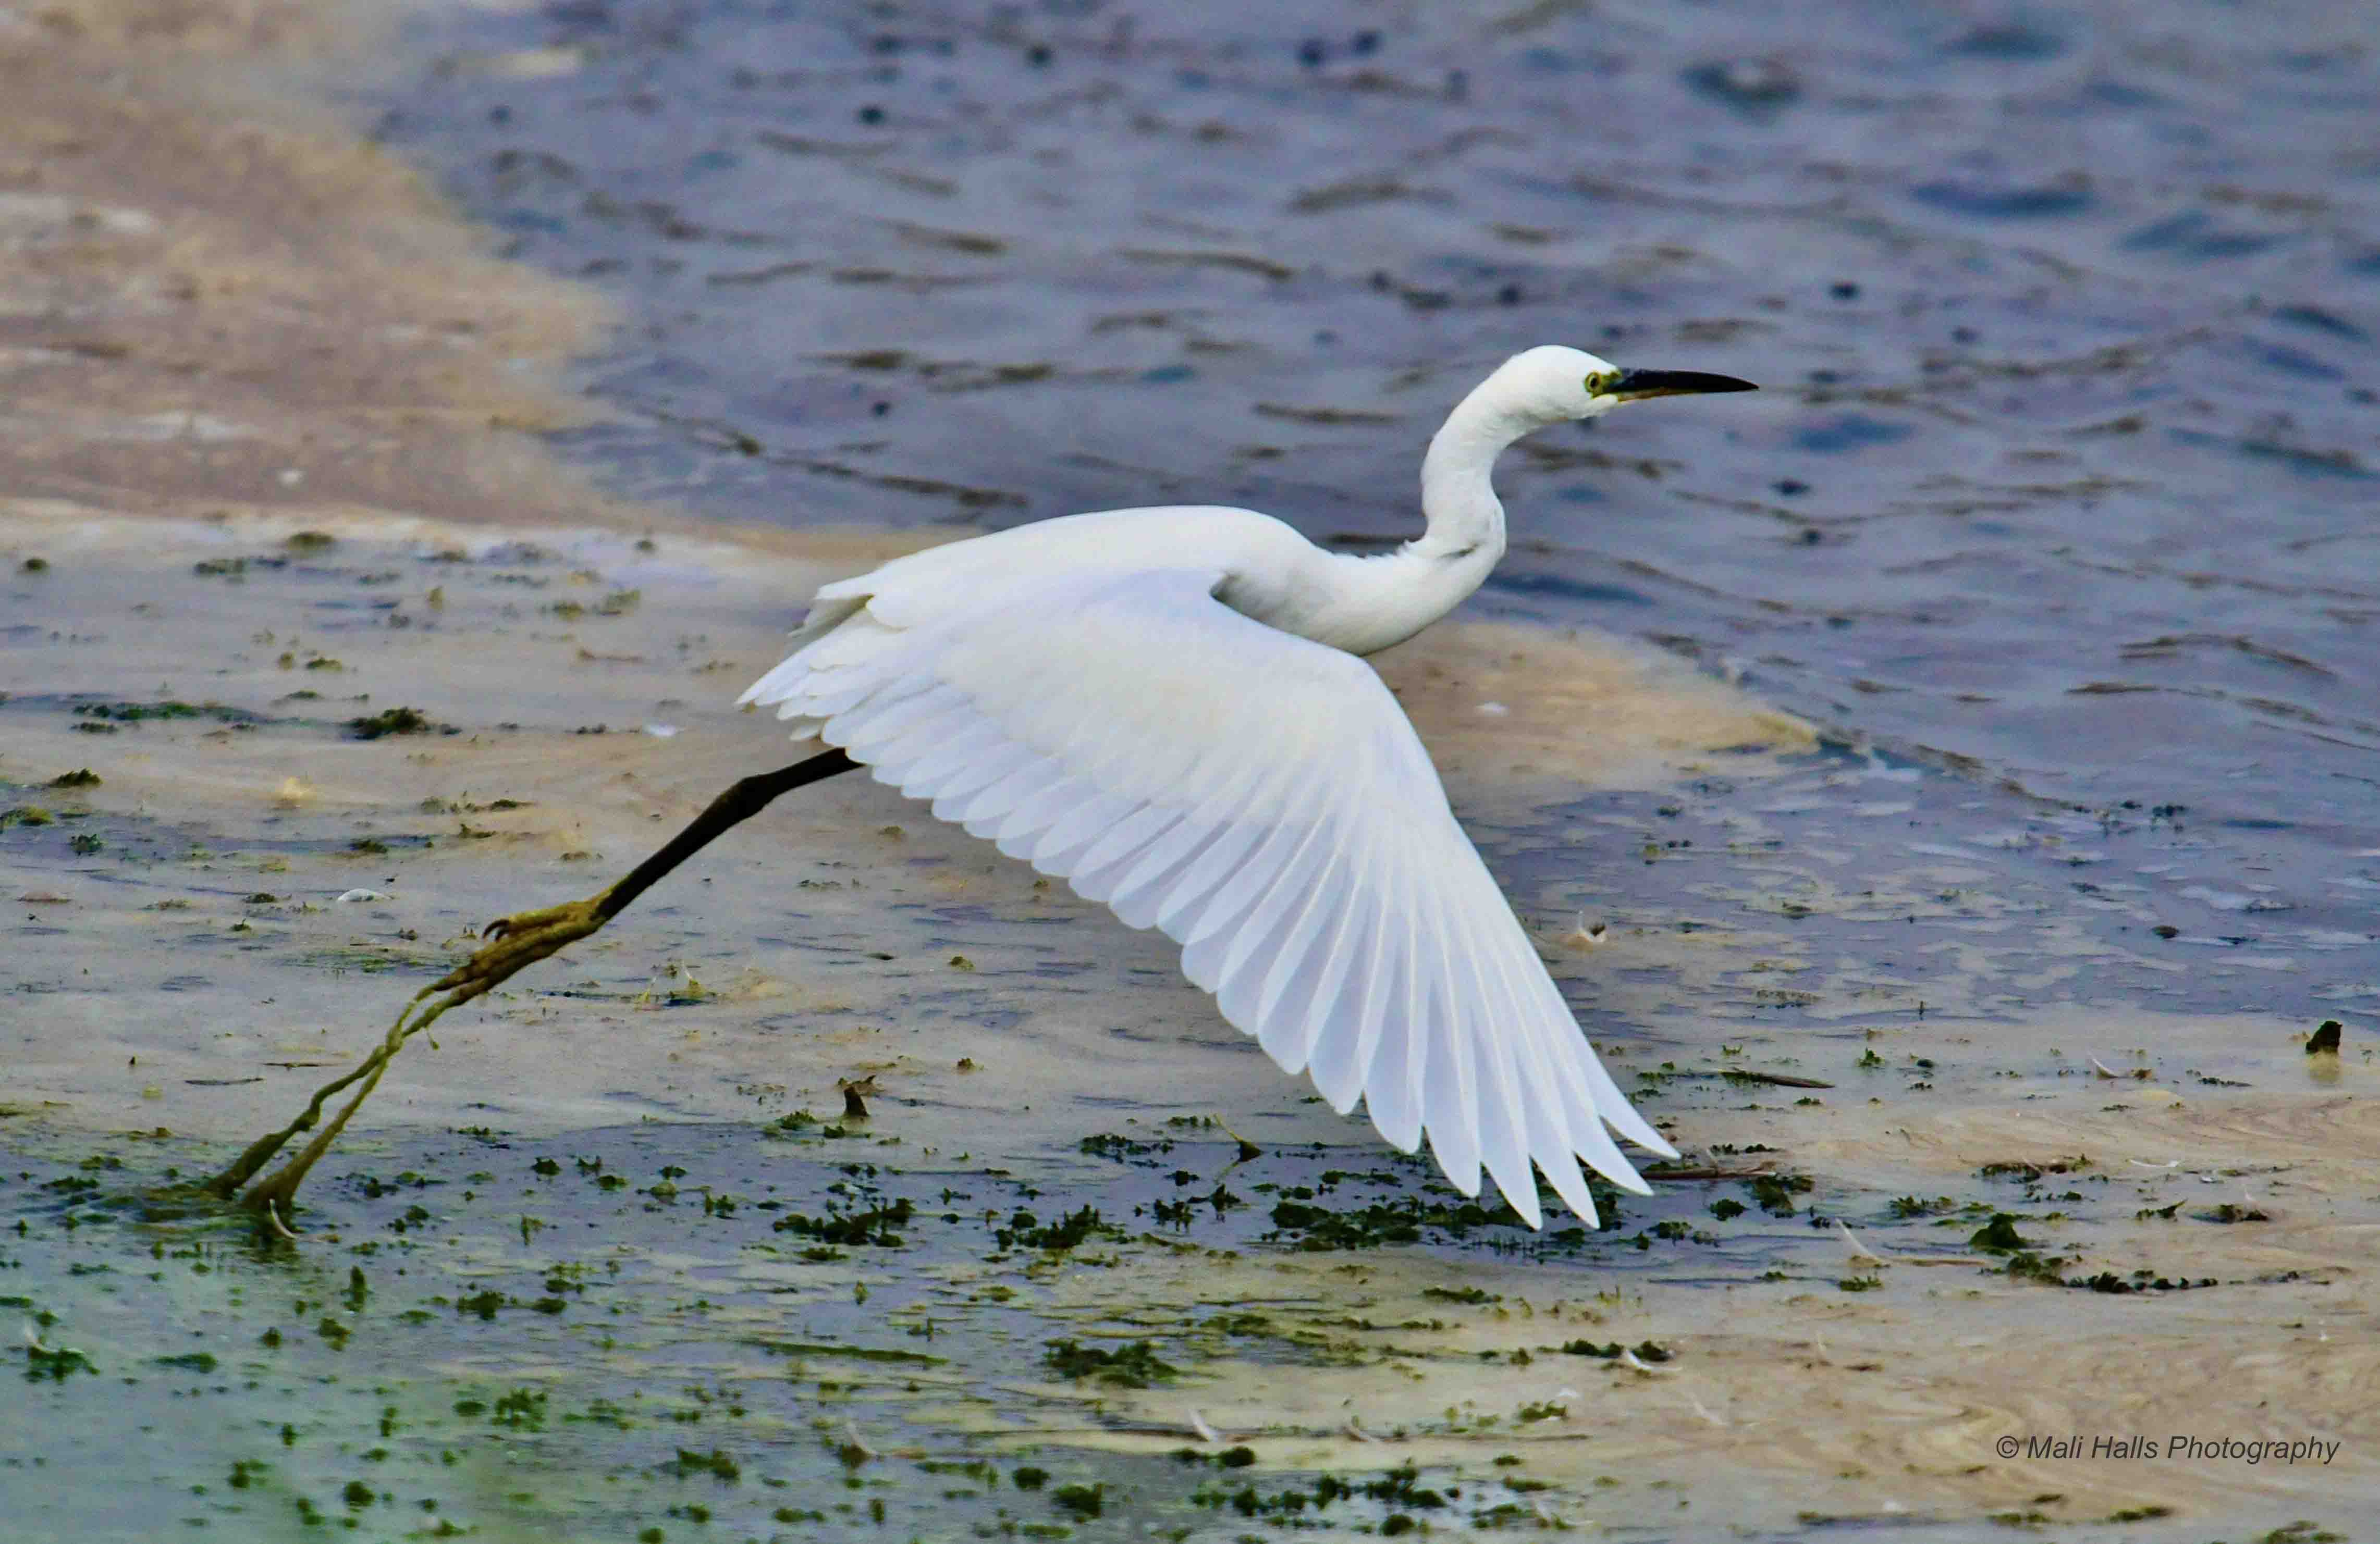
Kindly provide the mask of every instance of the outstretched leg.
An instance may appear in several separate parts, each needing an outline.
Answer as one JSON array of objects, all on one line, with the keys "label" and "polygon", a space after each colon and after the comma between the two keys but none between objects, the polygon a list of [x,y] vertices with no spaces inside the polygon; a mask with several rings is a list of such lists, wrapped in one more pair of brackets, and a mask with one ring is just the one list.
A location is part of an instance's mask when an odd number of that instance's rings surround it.
[{"label": "outstretched leg", "polygon": [[[237,1193],[295,1135],[313,1128],[327,1099],[360,1080],[362,1086],[319,1135],[280,1171],[248,1192],[245,1201],[275,1220],[287,1212],[300,1181],[373,1090],[387,1064],[406,1040],[446,1011],[491,990],[521,970],[594,933],[686,859],[788,791],[861,766],[837,748],[769,774],[744,778],[722,793],[675,838],[616,883],[587,899],[501,919],[485,930],[490,941],[456,969],[416,995],[375,1051],[357,1068],[317,1092],[307,1109],[290,1125],[258,1140],[204,1188],[225,1199]],[[423,1001],[442,992],[446,995],[425,1008]]]}]

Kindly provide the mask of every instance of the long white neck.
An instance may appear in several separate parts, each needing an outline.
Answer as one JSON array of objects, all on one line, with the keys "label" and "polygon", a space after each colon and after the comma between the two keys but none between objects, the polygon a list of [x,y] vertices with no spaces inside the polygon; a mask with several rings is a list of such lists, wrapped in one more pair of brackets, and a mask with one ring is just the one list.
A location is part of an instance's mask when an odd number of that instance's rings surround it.
[{"label": "long white neck", "polygon": [[1521,410],[1500,371],[1477,387],[1459,404],[1431,440],[1421,471],[1423,510],[1427,523],[1425,534],[1403,549],[1414,556],[1441,562],[1477,563],[1475,589],[1507,548],[1503,509],[1492,488],[1491,469],[1500,452],[1523,436],[1542,426],[1542,420]]},{"label": "long white neck", "polygon": [[1369,654],[1402,641],[1447,614],[1479,587],[1506,550],[1505,514],[1490,481],[1492,464],[1507,445],[1551,420],[1529,410],[1500,370],[1460,403],[1430,443],[1422,470],[1422,503],[1427,525],[1424,535],[1390,554],[1366,558],[1319,554],[1315,584],[1263,619],[1287,630],[1359,654]]}]

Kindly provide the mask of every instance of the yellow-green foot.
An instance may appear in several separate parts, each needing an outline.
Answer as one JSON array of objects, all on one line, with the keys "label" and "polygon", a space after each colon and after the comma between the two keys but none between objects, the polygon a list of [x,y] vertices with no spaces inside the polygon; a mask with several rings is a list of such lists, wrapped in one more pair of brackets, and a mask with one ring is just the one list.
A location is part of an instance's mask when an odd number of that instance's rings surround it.
[{"label": "yellow-green foot", "polygon": [[488,991],[516,972],[600,930],[607,919],[601,910],[605,894],[585,899],[499,919],[485,929],[486,943],[472,957],[434,984],[432,991],[455,992],[456,1003]]},{"label": "yellow-green foot", "polygon": [[358,1081],[362,1085],[323,1129],[277,1174],[249,1189],[244,1200],[277,1232],[289,1236],[285,1218],[293,1211],[298,1186],[375,1087],[387,1064],[408,1038],[427,1028],[443,1013],[487,992],[524,968],[599,930],[609,918],[603,908],[609,891],[587,899],[501,919],[485,930],[490,941],[453,971],[416,995],[376,1049],[358,1068],[318,1091],[305,1112],[287,1127],[253,1143],[231,1167],[208,1183],[207,1188],[226,1197],[238,1191],[294,1135],[313,1128],[327,1099]]}]

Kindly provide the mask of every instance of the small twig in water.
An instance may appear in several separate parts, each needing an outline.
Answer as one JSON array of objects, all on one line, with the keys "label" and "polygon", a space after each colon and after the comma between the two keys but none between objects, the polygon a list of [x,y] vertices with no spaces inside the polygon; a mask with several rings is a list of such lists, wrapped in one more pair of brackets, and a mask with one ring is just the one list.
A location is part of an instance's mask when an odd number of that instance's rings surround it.
[{"label": "small twig in water", "polygon": [[1836,1085],[1827,1081],[1743,1069],[1727,1068],[1713,1074],[1731,1080],[1790,1088],[1815,1089],[1833,1089]]},{"label": "small twig in water", "polygon": [[1639,1171],[1647,1179],[1684,1181],[1748,1180],[1767,1176],[1774,1171],[1770,1165],[1764,1165],[1738,1168],[1673,1166],[1648,1164]]}]

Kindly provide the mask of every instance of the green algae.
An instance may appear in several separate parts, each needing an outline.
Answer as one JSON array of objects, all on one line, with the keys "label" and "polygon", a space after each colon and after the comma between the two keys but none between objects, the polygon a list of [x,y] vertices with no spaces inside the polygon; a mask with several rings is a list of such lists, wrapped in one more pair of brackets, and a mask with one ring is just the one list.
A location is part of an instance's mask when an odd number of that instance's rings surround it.
[{"label": "green algae", "polygon": [[1051,1341],[1045,1349],[1042,1361],[1054,1374],[1071,1381],[1089,1380],[1123,1388],[1144,1388],[1176,1379],[1180,1369],[1160,1358],[1152,1343],[1141,1339],[1113,1348],[1087,1345],[1068,1337]]},{"label": "green algae", "polygon": [[392,736],[438,733],[452,734],[460,732],[454,726],[437,723],[420,709],[409,706],[397,706],[346,720],[346,728],[353,739],[369,741]]}]

